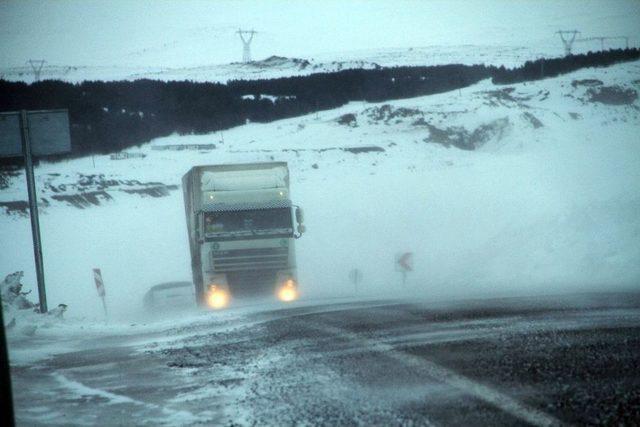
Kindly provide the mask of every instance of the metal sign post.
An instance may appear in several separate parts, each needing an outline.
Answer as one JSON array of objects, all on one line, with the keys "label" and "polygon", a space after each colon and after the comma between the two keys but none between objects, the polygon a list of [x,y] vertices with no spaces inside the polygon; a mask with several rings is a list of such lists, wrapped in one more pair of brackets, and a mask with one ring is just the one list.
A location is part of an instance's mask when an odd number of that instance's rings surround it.
[{"label": "metal sign post", "polygon": [[66,153],[71,151],[68,114],[67,110],[55,110],[27,111],[0,113],[0,156],[9,158],[24,157],[26,174],[33,242],[40,311],[44,313],[48,311],[47,306],[42,249],[33,164],[33,155],[49,155]]},{"label": "metal sign post", "polygon": [[363,275],[362,274],[361,270],[360,270],[356,268],[350,271],[349,276],[350,281],[352,282],[354,286],[354,290],[357,295],[358,292],[358,285],[362,280]]},{"label": "metal sign post", "polygon": [[33,164],[27,112],[23,109],[20,114],[20,123],[23,153],[25,160],[25,165],[31,224],[35,264],[37,281],[40,311],[44,313],[48,311],[46,296],[42,250],[37,201],[37,196],[35,188],[35,179],[33,169]]}]

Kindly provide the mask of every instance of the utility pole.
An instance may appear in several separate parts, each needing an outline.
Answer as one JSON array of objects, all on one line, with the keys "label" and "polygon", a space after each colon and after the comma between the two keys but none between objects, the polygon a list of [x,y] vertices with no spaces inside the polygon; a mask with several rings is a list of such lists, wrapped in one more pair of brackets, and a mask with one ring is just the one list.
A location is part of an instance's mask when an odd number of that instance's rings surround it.
[{"label": "utility pole", "polygon": [[[560,30],[555,33],[559,34],[565,50],[565,55],[567,56],[571,55],[572,47],[575,41],[577,36],[580,32],[576,30]],[[567,38],[564,38],[566,34]]]},{"label": "utility pole", "polygon": [[40,80],[41,71],[43,67],[46,62],[45,60],[35,60],[31,59],[26,62],[31,66],[31,67],[34,74],[34,81],[37,81],[36,82]]},{"label": "utility pole", "polygon": [[237,32],[243,44],[243,62],[246,63],[251,62],[251,52],[250,47],[252,40],[254,36],[257,32],[252,29],[251,31],[244,31],[239,28]]}]

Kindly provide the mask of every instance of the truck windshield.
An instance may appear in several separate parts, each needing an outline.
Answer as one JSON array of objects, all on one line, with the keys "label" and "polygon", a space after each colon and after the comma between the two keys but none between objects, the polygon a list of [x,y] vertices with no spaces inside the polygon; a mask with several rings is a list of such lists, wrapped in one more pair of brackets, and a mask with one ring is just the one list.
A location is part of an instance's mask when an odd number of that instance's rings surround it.
[{"label": "truck windshield", "polygon": [[292,217],[290,208],[273,208],[269,209],[258,209],[238,211],[230,211],[208,212],[204,213],[204,227],[205,235],[209,237],[214,236],[265,234],[274,235],[291,235],[293,232]]}]

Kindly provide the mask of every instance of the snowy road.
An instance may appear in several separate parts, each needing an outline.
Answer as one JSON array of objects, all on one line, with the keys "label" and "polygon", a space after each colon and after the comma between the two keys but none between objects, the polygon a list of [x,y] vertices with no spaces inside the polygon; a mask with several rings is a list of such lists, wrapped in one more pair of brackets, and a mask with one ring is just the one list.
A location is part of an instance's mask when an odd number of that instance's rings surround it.
[{"label": "snowy road", "polygon": [[[61,346],[70,350],[58,351],[48,359],[13,366],[17,418],[20,425],[159,425],[289,425],[295,423],[317,425],[542,425],[631,422],[640,418],[640,294],[607,295],[436,303],[384,301],[332,304],[308,304],[290,308],[248,309],[203,315],[195,322],[161,330],[151,328],[123,335],[95,336],[84,339],[69,337]],[[16,343],[16,352],[25,352],[29,345],[47,346],[52,343]]]}]

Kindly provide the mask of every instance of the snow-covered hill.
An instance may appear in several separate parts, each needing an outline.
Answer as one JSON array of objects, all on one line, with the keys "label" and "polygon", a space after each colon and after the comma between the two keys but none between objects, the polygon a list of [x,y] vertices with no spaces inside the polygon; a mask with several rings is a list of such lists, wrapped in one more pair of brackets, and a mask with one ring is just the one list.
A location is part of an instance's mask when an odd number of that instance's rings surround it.
[{"label": "snow-covered hill", "polygon": [[[70,315],[94,316],[100,308],[90,269],[102,268],[109,304],[121,314],[138,310],[146,289],[160,282],[189,279],[190,269],[180,179],[191,166],[216,163],[285,160],[291,167],[293,200],[305,208],[308,231],[297,244],[300,279],[306,295],[346,295],[353,292],[348,283],[348,271],[356,266],[364,272],[363,293],[391,292],[437,297],[525,294],[639,286],[640,278],[640,148],[637,137],[640,123],[640,61],[601,69],[588,69],[553,79],[510,86],[493,86],[488,80],[460,91],[378,104],[352,103],[341,108],[267,124],[252,123],[220,133],[161,138],[116,156],[100,156],[40,165],[36,171],[42,209],[41,224],[50,304],[68,303]],[[0,192],[0,234],[3,240],[0,274],[25,269],[24,283],[35,283],[28,216],[24,213],[26,194],[23,175],[15,175]],[[397,251],[414,251],[416,268],[404,290],[392,263]]]},{"label": "snow-covered hill", "polygon": [[[81,82],[87,80],[126,80],[149,79],[166,81],[177,80],[186,80],[198,82],[220,82],[225,83],[230,80],[238,79],[251,80],[308,75],[313,73],[332,72],[347,69],[367,69],[380,68],[379,64],[364,60],[353,60],[321,62],[297,58],[288,58],[277,56],[271,56],[262,60],[258,60],[247,63],[235,62],[231,63],[179,68],[158,67],[94,66],[74,66],[44,65],[40,73],[40,80],[55,79],[70,82]],[[21,81],[32,82],[34,77],[31,65],[4,68],[0,67],[0,78],[11,81]]]},{"label": "snow-covered hill", "polygon": [[[637,30],[640,26],[640,4],[634,0],[526,1],[495,0],[480,2],[385,0],[357,1],[323,0],[284,4],[252,0],[242,1],[141,1],[115,0],[104,2],[70,0],[44,3],[36,0],[11,0],[0,3],[0,78],[31,82],[35,78],[27,60],[46,60],[41,78],[71,81],[151,78],[163,80],[226,81],[230,79],[270,78],[362,67],[447,64],[451,63],[520,66],[527,60],[565,55],[557,30],[581,31],[573,53],[627,46],[624,39],[607,39],[602,43],[593,37],[628,37],[629,47],[638,46]],[[239,64],[243,50],[237,31],[239,27],[259,31],[251,44],[253,63]]]},{"label": "snow-covered hill", "polygon": [[[437,46],[388,49],[371,49],[318,55],[318,58],[291,58],[273,55],[261,60],[255,60],[248,63],[234,62],[223,64],[208,64],[189,67],[170,67],[119,65],[111,66],[63,65],[45,64],[40,71],[40,80],[50,79],[76,83],[88,80],[100,80],[104,81],[148,79],[164,81],[225,82],[232,80],[246,80],[269,79],[294,76],[303,76],[316,73],[333,72],[349,69],[376,69],[382,67],[409,66],[428,66],[454,63],[468,65],[484,64],[497,66],[518,67],[528,61],[533,61],[543,57],[557,57],[561,56],[557,46],[553,45],[546,48],[535,46],[519,46],[503,45],[485,46],[481,45]],[[34,73],[30,64],[11,67],[0,67],[0,80],[34,82]],[[585,47],[578,46],[574,49],[574,53],[584,53],[593,50],[593,46]],[[619,48],[624,46],[617,42],[612,47]]]}]

